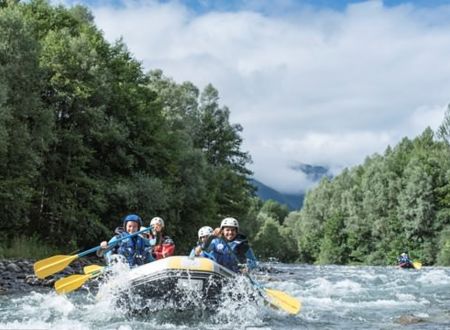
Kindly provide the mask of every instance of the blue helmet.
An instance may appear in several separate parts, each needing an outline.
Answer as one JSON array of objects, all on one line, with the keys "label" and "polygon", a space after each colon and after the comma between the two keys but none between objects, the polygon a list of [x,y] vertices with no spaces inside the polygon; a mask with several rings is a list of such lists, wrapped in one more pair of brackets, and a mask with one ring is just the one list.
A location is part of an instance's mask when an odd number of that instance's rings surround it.
[{"label": "blue helmet", "polygon": [[123,221],[123,226],[126,227],[126,223],[130,221],[136,222],[140,225],[138,226],[142,226],[142,221],[141,217],[135,214],[130,214],[126,216]]}]

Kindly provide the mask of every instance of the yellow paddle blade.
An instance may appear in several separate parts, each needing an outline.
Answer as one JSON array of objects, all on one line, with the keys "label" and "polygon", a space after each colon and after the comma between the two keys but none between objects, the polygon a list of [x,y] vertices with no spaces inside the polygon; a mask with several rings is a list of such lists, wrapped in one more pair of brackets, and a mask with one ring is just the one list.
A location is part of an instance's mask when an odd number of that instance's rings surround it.
[{"label": "yellow paddle blade", "polygon": [[56,273],[62,270],[67,267],[70,263],[78,257],[77,255],[67,256],[69,255],[57,255],[41,260],[37,261],[34,265],[34,271],[36,276],[41,279]]},{"label": "yellow paddle blade", "polygon": [[272,305],[290,314],[296,315],[300,312],[301,306],[301,302],[297,299],[281,291],[272,289],[264,288],[267,298],[268,302]]},{"label": "yellow paddle blade", "polygon": [[413,264],[414,268],[418,270],[421,269],[422,265],[423,264],[419,261],[415,261],[411,264]]},{"label": "yellow paddle blade", "polygon": [[84,274],[90,274],[103,271],[104,267],[105,266],[93,265],[90,265],[83,267]]},{"label": "yellow paddle blade", "polygon": [[56,291],[58,294],[71,292],[81,287],[85,282],[89,280],[92,276],[91,274],[84,274],[86,275],[76,274],[78,275],[73,275],[63,278],[62,278],[55,282],[54,286]]}]

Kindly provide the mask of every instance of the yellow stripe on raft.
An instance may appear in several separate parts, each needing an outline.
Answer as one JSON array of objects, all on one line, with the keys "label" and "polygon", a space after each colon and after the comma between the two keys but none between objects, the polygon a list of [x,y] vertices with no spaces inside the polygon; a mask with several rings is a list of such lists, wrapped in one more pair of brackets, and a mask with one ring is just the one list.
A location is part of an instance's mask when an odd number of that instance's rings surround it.
[{"label": "yellow stripe on raft", "polygon": [[190,259],[186,257],[169,257],[167,261],[167,269],[186,270],[207,271],[214,272],[214,265],[212,261],[206,258],[198,258]]}]

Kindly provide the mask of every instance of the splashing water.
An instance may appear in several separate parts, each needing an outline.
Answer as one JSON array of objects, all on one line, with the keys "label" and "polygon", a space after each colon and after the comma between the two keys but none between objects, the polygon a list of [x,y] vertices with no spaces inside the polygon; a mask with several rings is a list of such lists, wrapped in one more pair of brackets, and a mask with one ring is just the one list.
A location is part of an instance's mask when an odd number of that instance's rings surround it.
[{"label": "splashing water", "polygon": [[[283,329],[442,329],[450,329],[450,268],[434,267],[423,267],[420,271],[399,269],[392,267],[320,266],[276,264],[270,265],[281,273],[253,275],[258,281],[271,288],[283,291],[301,300],[304,306],[298,316],[290,316],[266,306],[262,298],[245,277],[239,277],[225,286],[217,306],[212,309],[207,306],[193,286],[175,288],[183,291],[181,305],[185,304],[193,307],[186,310],[178,310],[169,303],[159,304],[160,309],[140,315],[129,315],[126,306],[118,304],[117,284],[126,292],[128,283],[126,266],[118,264],[113,267],[109,281],[98,284],[98,289],[83,289],[66,296],[57,295],[53,290],[46,292],[32,292],[28,294],[0,296],[0,329],[156,329],[246,329],[250,330]],[[129,299],[128,303],[135,308],[163,303],[150,299],[146,301]]]}]

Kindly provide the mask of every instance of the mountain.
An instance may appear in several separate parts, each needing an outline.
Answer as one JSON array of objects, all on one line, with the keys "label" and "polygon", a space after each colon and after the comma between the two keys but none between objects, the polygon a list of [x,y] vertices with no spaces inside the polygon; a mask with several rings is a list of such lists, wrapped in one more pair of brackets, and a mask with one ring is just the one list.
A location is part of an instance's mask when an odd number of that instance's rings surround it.
[{"label": "mountain", "polygon": [[[255,179],[251,179],[250,181],[252,185],[256,188],[256,194],[261,200],[266,201],[270,199],[277,201],[278,203],[287,205],[290,211],[301,209],[305,195],[304,193],[292,194],[282,193],[274,189]],[[309,180],[314,183],[318,182],[324,177],[328,177],[330,180],[333,176],[330,172],[328,167],[317,165],[313,165],[301,163],[298,163],[290,167],[294,170],[303,172]]]},{"label": "mountain", "polygon": [[324,166],[317,165],[313,165],[301,163],[299,163],[290,167],[292,168],[290,169],[303,172],[309,180],[313,182],[317,182],[319,181],[324,177],[332,178],[332,174],[329,172],[329,168]]},{"label": "mountain", "polygon": [[298,193],[300,194],[291,194],[281,193],[274,189],[270,187],[255,179],[251,179],[250,181],[252,185],[256,188],[256,194],[261,200],[266,201],[270,199],[276,201],[281,204],[284,204],[288,206],[289,210],[293,211],[294,210],[299,210],[303,204],[304,194]]}]

